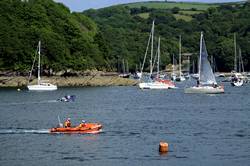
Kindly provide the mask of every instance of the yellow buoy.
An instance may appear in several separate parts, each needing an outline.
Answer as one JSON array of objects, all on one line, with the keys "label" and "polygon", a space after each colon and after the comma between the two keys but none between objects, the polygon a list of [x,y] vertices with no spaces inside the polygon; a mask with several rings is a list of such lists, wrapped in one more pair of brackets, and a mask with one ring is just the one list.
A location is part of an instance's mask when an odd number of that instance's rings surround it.
[{"label": "yellow buoy", "polygon": [[17,91],[21,91],[20,87],[19,89],[18,87]]},{"label": "yellow buoy", "polygon": [[166,142],[161,141],[159,145],[159,152],[162,153],[167,153],[168,151],[168,143]]}]

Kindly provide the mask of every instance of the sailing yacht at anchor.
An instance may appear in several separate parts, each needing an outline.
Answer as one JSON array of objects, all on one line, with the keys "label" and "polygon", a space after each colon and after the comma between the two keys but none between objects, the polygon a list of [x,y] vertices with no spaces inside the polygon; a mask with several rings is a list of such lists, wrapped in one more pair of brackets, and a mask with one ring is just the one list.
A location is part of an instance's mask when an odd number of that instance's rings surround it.
[{"label": "sailing yacht at anchor", "polygon": [[181,60],[181,34],[179,37],[179,74],[176,78],[176,82],[177,81],[181,82],[186,80],[182,72],[181,65],[182,65]]},{"label": "sailing yacht at anchor", "polygon": [[160,36],[158,41],[157,58],[157,75],[155,79],[152,79],[153,67],[154,69],[152,61],[153,59],[153,51],[154,27],[154,20],[153,22],[151,32],[149,38],[147,47],[146,52],[144,58],[143,64],[141,70],[141,74],[144,74],[142,73],[146,58],[147,53],[150,40],[151,38],[151,51],[150,68],[150,72],[149,77],[146,81],[139,83],[139,88],[142,89],[167,89],[176,88],[174,83],[170,80],[163,80],[159,78],[159,71],[160,53]]},{"label": "sailing yacht at anchor", "polygon": [[[29,89],[27,90],[34,91],[48,91],[57,90],[57,86],[45,81],[46,80],[42,80],[40,74],[41,76],[41,69],[40,65],[41,66],[40,62],[41,56],[41,43],[39,40],[38,47],[38,78],[37,83],[36,85],[32,85],[28,84],[27,88]],[[35,58],[34,60],[30,74],[29,79],[30,80],[32,73],[32,71],[34,66]],[[35,57],[36,59],[36,56]]]},{"label": "sailing yacht at anchor", "polygon": [[[232,71],[231,81],[231,85],[234,86],[239,87],[243,85],[244,83],[248,82],[248,78],[244,75],[243,76],[244,71],[244,67],[242,58],[241,54],[241,50],[239,47],[239,51],[238,58],[237,57],[237,50],[236,46],[237,48],[236,41],[236,35],[234,32],[234,50],[235,54],[234,63],[234,71]],[[237,64],[237,58],[238,60],[238,67]]]},{"label": "sailing yacht at anchor", "polygon": [[213,72],[210,64],[208,60],[208,56],[205,44],[205,41],[203,37],[203,33],[201,31],[200,44],[200,48],[199,67],[199,77],[197,81],[197,86],[195,86],[188,88],[185,89],[185,93],[202,93],[211,94],[224,93],[224,87],[222,86],[218,86]]}]

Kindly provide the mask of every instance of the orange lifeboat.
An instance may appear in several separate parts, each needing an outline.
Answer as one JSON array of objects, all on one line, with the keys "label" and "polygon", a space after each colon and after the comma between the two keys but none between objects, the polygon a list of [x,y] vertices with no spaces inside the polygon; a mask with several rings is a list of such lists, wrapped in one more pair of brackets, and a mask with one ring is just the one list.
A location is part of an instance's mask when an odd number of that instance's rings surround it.
[{"label": "orange lifeboat", "polygon": [[65,127],[51,128],[50,131],[52,133],[94,133],[92,134],[97,133],[99,133],[101,131],[102,127],[102,125],[98,123],[84,123],[86,124],[82,127],[77,127],[79,126],[73,127]]}]

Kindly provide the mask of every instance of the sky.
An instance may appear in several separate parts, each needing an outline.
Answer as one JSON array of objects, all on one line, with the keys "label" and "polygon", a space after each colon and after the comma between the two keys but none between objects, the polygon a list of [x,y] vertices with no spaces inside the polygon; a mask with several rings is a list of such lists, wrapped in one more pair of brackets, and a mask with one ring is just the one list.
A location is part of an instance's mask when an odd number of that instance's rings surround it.
[{"label": "sky", "polygon": [[[149,0],[54,0],[54,1],[63,3],[65,5],[70,8],[71,11],[75,11],[78,12],[86,10],[91,8],[96,9],[105,7],[119,4],[123,4],[136,2],[151,1]],[[212,3],[219,3],[226,2],[239,1],[243,1],[241,0],[174,0],[177,2],[181,2],[179,1],[186,2],[195,2]],[[165,1],[163,0],[153,0],[156,1]]]}]

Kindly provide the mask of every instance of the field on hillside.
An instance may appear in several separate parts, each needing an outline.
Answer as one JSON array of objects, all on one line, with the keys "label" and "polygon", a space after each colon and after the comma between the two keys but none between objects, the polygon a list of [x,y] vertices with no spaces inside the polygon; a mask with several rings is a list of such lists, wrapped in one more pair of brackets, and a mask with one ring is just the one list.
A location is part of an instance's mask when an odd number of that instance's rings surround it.
[{"label": "field on hillside", "polygon": [[148,8],[166,9],[170,9],[175,7],[179,7],[181,9],[190,9],[194,8],[198,10],[205,10],[210,7],[215,7],[219,6],[215,4],[197,3],[177,2],[176,3],[172,2],[140,2],[138,3],[132,3],[124,5],[127,6],[131,8],[141,8],[139,7],[144,6]]}]

